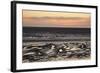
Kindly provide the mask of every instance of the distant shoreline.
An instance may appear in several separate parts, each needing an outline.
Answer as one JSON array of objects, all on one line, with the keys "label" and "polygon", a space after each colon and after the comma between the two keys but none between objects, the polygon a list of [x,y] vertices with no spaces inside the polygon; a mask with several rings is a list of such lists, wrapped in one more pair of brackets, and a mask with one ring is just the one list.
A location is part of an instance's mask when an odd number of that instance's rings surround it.
[{"label": "distant shoreline", "polygon": [[51,27],[23,27],[23,33],[26,33],[37,32],[35,33],[40,32],[44,32],[57,33],[90,33],[91,32],[91,28],[65,28]]}]

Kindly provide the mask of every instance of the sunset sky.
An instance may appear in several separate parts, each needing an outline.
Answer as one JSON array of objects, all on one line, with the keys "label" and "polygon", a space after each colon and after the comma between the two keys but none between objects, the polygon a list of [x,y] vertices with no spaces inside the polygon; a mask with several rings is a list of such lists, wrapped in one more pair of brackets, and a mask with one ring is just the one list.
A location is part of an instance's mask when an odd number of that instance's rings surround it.
[{"label": "sunset sky", "polygon": [[27,10],[23,10],[22,15],[22,17],[23,21],[22,19],[23,26],[32,27],[59,27],[74,28],[90,28],[91,20],[90,22],[91,18],[90,20],[91,16],[90,18],[91,14],[90,13],[86,13],[76,12],[60,12],[46,11],[35,11]]}]

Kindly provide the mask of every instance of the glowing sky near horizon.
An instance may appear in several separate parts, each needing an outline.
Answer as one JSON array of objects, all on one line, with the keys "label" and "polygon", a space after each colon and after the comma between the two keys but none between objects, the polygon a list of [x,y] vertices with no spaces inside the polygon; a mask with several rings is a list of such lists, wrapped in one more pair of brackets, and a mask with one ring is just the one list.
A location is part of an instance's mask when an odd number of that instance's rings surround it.
[{"label": "glowing sky near horizon", "polygon": [[75,12],[61,12],[47,11],[37,11],[27,10],[23,10],[22,13],[22,18],[23,26],[30,27],[65,27],[70,28],[68,27],[73,28],[90,28],[91,20],[91,14],[89,13]]}]

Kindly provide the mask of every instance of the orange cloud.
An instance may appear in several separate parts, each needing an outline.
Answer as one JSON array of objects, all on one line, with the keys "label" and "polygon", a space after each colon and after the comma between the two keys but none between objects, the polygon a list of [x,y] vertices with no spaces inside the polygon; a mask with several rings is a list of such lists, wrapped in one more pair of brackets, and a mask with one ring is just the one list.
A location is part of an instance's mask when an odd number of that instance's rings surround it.
[{"label": "orange cloud", "polygon": [[53,12],[39,11],[23,11],[23,26],[27,26],[31,27],[29,26],[34,27],[71,27],[75,28],[73,27],[78,28],[89,28],[90,26],[90,14],[88,13],[78,13],[74,12],[76,13],[72,12]]}]

